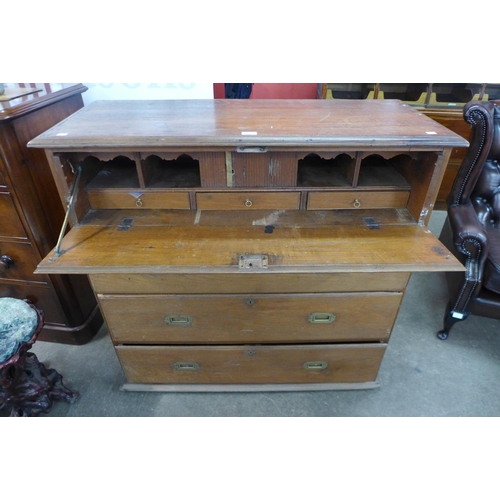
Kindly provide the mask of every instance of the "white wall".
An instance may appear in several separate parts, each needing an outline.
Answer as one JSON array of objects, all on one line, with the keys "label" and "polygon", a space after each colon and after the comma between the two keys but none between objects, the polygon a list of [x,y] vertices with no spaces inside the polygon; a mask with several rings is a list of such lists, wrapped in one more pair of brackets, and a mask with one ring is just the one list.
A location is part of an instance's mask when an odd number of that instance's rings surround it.
[{"label": "white wall", "polygon": [[83,83],[89,89],[82,95],[85,106],[91,102],[97,100],[108,100],[119,99],[134,100],[147,99],[151,100],[160,99],[213,99],[213,83]]}]

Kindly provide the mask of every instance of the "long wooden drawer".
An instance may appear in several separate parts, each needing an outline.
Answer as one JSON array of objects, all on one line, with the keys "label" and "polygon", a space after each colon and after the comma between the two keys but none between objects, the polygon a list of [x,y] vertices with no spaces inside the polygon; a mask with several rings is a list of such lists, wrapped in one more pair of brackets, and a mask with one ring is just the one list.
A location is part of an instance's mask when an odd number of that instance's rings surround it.
[{"label": "long wooden drawer", "polygon": [[410,273],[402,272],[382,272],[364,273],[348,272],[326,273],[317,272],[313,273],[232,274],[226,273],[218,273],[141,274],[95,274],[89,276],[95,292],[106,294],[171,294],[175,293],[186,294],[220,293],[305,293],[352,292],[383,291],[403,291],[407,285]]},{"label": "long wooden drawer", "polygon": [[380,341],[388,340],[402,297],[402,293],[351,293],[347,294],[285,294],[223,295],[158,295],[133,296],[99,295],[99,301],[110,333],[114,341],[119,343],[198,344],[287,343]]},{"label": "long wooden drawer", "polygon": [[89,190],[88,195],[91,208],[96,209],[129,209],[133,208],[140,209],[190,209],[189,196],[188,192],[159,190],[157,191],[152,190],[146,191],[139,189],[134,191],[128,190],[101,189],[103,190]]},{"label": "long wooden drawer", "polygon": [[9,257],[13,262],[11,266],[7,268],[3,266],[0,266],[0,279],[19,280],[25,280],[35,282],[46,282],[43,276],[39,274],[37,275],[33,274],[38,262],[33,251],[31,244],[18,242],[10,242],[0,241],[0,255]]},{"label": "long wooden drawer", "polygon": [[0,192],[0,237],[26,238],[27,236],[22,224],[19,218],[10,194],[6,192]]},{"label": "long wooden drawer", "polygon": [[117,346],[116,351],[127,379],[128,383],[159,384],[206,384],[299,383],[354,383],[375,381],[387,344],[378,343],[358,345],[274,346],[167,346]]},{"label": "long wooden drawer", "polygon": [[336,209],[351,209],[355,208],[364,209],[395,208],[402,208],[406,207],[409,195],[409,191],[371,191],[353,190],[351,191],[333,191],[313,192],[309,193],[308,197],[307,208],[311,210]]},{"label": "long wooden drawer", "polygon": [[197,208],[200,210],[257,210],[272,209],[276,210],[281,209],[298,209],[300,204],[300,192],[255,192],[249,191],[247,192],[219,192],[197,193],[196,197],[197,201]]}]

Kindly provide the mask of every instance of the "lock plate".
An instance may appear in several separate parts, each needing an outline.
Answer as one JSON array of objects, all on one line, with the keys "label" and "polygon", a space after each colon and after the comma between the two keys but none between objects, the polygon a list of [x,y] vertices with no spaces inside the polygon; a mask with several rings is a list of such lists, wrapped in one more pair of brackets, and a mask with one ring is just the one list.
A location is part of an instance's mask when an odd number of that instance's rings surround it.
[{"label": "lock plate", "polygon": [[256,269],[268,269],[268,255],[262,254],[242,254],[238,256],[238,265],[239,269],[245,269],[249,270]]}]

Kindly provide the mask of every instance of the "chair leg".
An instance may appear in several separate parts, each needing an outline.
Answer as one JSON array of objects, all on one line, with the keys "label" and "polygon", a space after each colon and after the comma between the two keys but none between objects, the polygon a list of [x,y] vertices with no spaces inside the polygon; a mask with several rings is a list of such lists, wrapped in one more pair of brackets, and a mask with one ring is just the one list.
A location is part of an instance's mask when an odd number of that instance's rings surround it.
[{"label": "chair leg", "polygon": [[446,310],[443,322],[443,329],[437,333],[437,337],[441,340],[445,340],[448,338],[450,330],[457,322],[465,320],[469,315],[469,313],[465,313],[458,315],[452,311],[450,304],[448,304]]}]

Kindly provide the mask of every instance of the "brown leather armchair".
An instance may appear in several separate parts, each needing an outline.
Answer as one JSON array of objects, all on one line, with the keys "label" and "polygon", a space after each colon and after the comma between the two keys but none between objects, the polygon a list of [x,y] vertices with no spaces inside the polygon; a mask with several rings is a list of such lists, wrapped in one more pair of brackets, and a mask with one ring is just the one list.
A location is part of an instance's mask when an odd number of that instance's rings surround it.
[{"label": "brown leather armchair", "polygon": [[448,215],[439,238],[457,258],[462,262],[466,269],[465,273],[447,273],[449,300],[444,319],[444,328],[437,334],[440,339],[446,339],[453,325],[458,321],[466,319],[470,314],[500,319],[500,127],[500,101],[474,101],[467,104],[464,110],[464,119],[472,126],[470,142],[470,146],[459,170],[447,202]]}]

